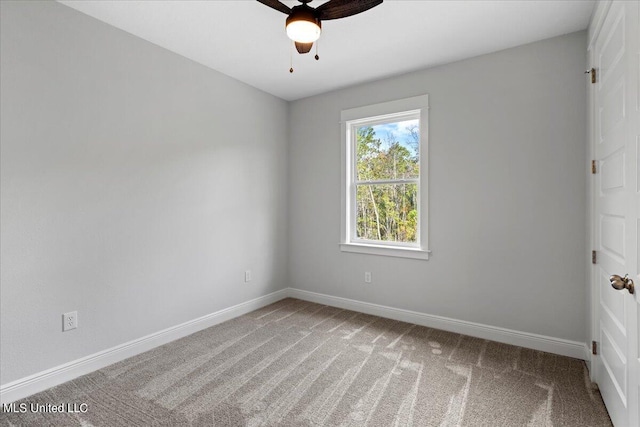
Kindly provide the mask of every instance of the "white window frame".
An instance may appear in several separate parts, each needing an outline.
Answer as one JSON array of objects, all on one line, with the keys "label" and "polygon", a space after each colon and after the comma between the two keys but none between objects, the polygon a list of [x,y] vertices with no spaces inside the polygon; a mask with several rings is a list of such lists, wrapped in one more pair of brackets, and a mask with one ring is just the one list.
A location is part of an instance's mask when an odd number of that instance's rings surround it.
[{"label": "white window frame", "polygon": [[[428,245],[428,114],[429,107],[427,94],[414,97],[349,109],[341,111],[342,154],[341,227],[341,238],[340,247],[341,251],[377,255],[428,260],[430,252]],[[392,242],[358,239],[355,235],[355,224],[356,170],[355,164],[356,134],[357,127],[379,123],[390,123],[397,117],[398,121],[410,119],[412,115],[419,118],[420,148],[419,146],[420,172],[418,184],[418,229],[415,243]],[[371,183],[390,183],[386,181],[376,181]],[[403,180],[392,180],[396,183],[403,183]]]}]

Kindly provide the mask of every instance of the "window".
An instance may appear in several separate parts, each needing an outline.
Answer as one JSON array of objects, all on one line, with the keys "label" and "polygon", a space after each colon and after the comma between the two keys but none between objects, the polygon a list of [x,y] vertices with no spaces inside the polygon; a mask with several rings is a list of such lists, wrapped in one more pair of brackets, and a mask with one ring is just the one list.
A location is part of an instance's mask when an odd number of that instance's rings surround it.
[{"label": "window", "polygon": [[428,95],[410,98],[346,110],[341,113],[343,139],[342,143],[343,161],[342,219],[342,241],[340,246],[342,251],[423,259],[428,259],[427,236],[427,138]]}]

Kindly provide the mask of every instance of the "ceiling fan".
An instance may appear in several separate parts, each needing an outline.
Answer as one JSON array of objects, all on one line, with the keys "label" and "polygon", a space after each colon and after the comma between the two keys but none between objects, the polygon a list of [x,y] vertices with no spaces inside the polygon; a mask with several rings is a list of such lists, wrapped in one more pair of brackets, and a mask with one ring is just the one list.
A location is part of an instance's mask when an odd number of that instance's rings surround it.
[{"label": "ceiling fan", "polygon": [[309,53],[315,41],[320,37],[321,31],[321,21],[344,18],[350,16],[361,13],[382,3],[384,0],[330,0],[315,8],[308,5],[312,0],[299,0],[301,4],[291,8],[277,0],[256,0],[259,2],[276,10],[289,15],[286,19],[286,30],[288,37],[294,41],[297,51],[301,54]]}]

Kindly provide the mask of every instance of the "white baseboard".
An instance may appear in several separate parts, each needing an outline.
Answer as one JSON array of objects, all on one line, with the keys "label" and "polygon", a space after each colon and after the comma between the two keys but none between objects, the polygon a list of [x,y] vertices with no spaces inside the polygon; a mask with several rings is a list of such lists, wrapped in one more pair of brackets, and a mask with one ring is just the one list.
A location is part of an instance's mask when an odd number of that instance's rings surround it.
[{"label": "white baseboard", "polygon": [[492,326],[434,315],[390,307],[312,292],[293,288],[288,288],[288,296],[308,301],[392,319],[443,330],[542,351],[571,357],[583,360],[589,360],[585,352],[586,344],[584,343]]},{"label": "white baseboard", "polygon": [[289,289],[283,289],[261,297],[221,310],[184,323],[82,358],[0,386],[0,403],[8,403],[18,400],[115,363],[175,340],[263,307],[287,297]]},{"label": "white baseboard", "polygon": [[213,313],[114,347],[0,386],[0,403],[8,403],[18,400],[136,355],[180,338],[258,309],[287,297],[297,298],[303,300],[416,324],[495,341],[576,358],[590,362],[590,348],[584,343],[523,332],[444,317],[338,297],[292,288],[287,288]]},{"label": "white baseboard", "polygon": [[591,373],[592,352],[592,350],[588,343],[585,343],[584,348],[584,352],[583,359],[585,362],[587,366],[589,373]]}]

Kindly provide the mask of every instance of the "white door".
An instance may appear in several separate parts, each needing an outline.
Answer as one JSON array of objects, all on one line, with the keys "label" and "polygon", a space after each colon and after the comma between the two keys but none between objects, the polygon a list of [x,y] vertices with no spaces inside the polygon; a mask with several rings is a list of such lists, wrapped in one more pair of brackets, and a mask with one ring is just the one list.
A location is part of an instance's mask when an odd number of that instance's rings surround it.
[{"label": "white door", "polygon": [[636,0],[627,6],[632,20],[629,33],[632,38],[630,45],[630,54],[627,61],[633,83],[630,88],[633,92],[629,103],[630,121],[627,141],[632,146],[630,150],[629,171],[626,175],[633,183],[629,198],[630,210],[635,227],[635,235],[628,236],[629,244],[635,251],[635,293],[630,303],[632,306],[628,316],[630,322],[634,322],[630,344],[629,356],[630,364],[629,368],[630,376],[630,398],[632,402],[629,406],[629,426],[640,426],[640,171],[640,21],[640,3]]},{"label": "white door", "polygon": [[[640,427],[640,384],[639,321],[638,312],[640,287],[639,270],[640,176],[637,172],[640,161],[639,145],[640,98],[639,37],[638,28],[640,19],[638,1],[613,1],[610,6],[594,45],[593,66],[597,72],[596,84],[591,86],[594,91],[595,157],[597,164],[594,200],[595,215],[593,216],[597,257],[593,275],[597,292],[595,296],[598,302],[597,317],[597,339],[599,343],[599,354],[594,359],[595,377],[614,425],[618,427]],[[635,294],[626,289],[615,290],[610,281],[610,275],[628,275],[635,283]]]}]

